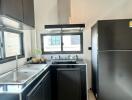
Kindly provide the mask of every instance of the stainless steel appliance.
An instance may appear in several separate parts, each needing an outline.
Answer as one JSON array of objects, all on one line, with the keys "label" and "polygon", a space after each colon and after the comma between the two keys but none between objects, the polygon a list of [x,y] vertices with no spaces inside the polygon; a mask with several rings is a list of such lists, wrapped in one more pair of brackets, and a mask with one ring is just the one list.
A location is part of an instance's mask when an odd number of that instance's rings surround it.
[{"label": "stainless steel appliance", "polygon": [[132,23],[132,19],[121,19],[117,20],[102,20],[97,22],[92,28],[92,91],[93,89],[95,95],[97,98],[97,100],[132,100],[132,26],[131,28]]}]

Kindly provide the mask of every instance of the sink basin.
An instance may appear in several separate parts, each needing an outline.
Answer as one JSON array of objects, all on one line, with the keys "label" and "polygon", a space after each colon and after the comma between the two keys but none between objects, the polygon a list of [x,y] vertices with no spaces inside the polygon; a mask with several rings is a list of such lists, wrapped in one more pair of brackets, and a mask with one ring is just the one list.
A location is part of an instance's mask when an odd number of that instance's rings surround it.
[{"label": "sink basin", "polygon": [[31,77],[35,75],[36,74],[35,70],[34,72],[28,71],[21,71],[15,72],[17,71],[13,72],[12,72],[0,78],[0,84],[6,84],[4,83],[8,84],[6,83],[11,84],[19,84],[20,83],[21,84],[25,82]]},{"label": "sink basin", "polygon": [[57,60],[59,61],[53,61],[52,64],[77,64],[76,60],[59,60],[61,61]]},{"label": "sink basin", "polygon": [[0,77],[0,84],[23,84],[27,82],[29,80],[36,75],[38,75],[36,74],[45,68],[47,68],[46,65],[42,64],[44,65],[39,64],[41,65],[36,64],[38,65],[32,64],[28,64],[26,65],[25,65],[17,70],[16,72],[16,70],[9,72],[5,74]]}]

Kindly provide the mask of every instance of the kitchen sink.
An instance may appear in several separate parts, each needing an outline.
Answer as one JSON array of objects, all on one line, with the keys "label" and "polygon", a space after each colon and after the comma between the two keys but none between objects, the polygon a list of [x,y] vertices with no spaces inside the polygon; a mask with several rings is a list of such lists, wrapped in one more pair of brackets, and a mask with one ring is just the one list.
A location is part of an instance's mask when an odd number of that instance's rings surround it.
[{"label": "kitchen sink", "polygon": [[9,72],[0,77],[0,84],[23,84],[33,77],[39,72],[43,69],[44,69],[44,66],[42,65],[37,65],[27,64],[29,65],[25,65],[21,68],[20,69]]},{"label": "kitchen sink", "polygon": [[8,84],[6,83],[11,84],[19,84],[20,82],[20,84],[28,80],[28,79],[36,74],[36,72],[26,71],[15,71],[13,72],[12,72],[0,78],[0,84],[6,84],[4,83]]}]

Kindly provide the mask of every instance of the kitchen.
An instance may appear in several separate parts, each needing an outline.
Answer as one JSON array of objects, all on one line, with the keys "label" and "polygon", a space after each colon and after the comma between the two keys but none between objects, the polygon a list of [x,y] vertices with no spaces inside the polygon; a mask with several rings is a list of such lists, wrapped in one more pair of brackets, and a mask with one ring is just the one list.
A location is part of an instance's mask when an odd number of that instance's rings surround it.
[{"label": "kitchen", "polygon": [[[91,88],[92,86],[92,81],[91,76],[92,78],[91,69],[91,51],[87,49],[89,48],[87,47],[91,47],[91,27],[99,20],[123,19],[130,19],[131,17],[131,10],[130,12],[132,1],[130,0],[117,0],[119,1],[111,0],[112,1],[101,0],[100,2],[96,0],[92,1],[88,0],[69,0],[69,2],[64,0],[34,0],[34,15],[35,27],[30,29],[26,26],[33,26],[29,24],[29,23],[32,17],[30,16],[31,17],[26,17],[27,15],[32,15],[30,9],[26,8],[28,3],[23,3],[26,7],[23,8],[27,9],[29,10],[24,10],[25,14],[25,18],[27,18],[28,19],[22,22],[21,21],[23,18],[21,13],[20,16],[16,18],[12,17],[10,18],[16,19],[20,19],[17,21],[21,23],[21,25],[23,23],[27,24],[23,26],[24,28],[19,30],[19,31],[23,31],[24,36],[23,40],[25,56],[20,59],[18,59],[18,65],[21,66],[25,64],[26,63],[26,59],[34,55],[32,52],[36,49],[41,49],[41,40],[40,35],[43,33],[47,33],[47,31],[44,27],[46,26],[44,25],[64,24],[70,24],[68,23],[75,24],[85,24],[85,28],[83,30],[83,53],[81,54],[77,54],[79,56],[77,57],[82,58],[86,60],[87,64],[87,84],[88,89],[87,90]],[[5,63],[1,63],[0,66],[0,72],[1,74],[13,69],[16,67],[16,60],[14,59],[13,61],[9,61]],[[9,1],[5,0],[3,1],[7,1],[8,5],[10,5],[6,10],[8,14],[7,13],[7,17],[9,14],[11,16],[16,14],[16,8],[22,9],[22,7],[18,6],[14,8],[13,9],[14,5],[12,2],[17,2],[19,1],[20,5],[22,2],[22,0],[11,0]],[[45,59],[46,58],[51,58],[51,56],[58,57],[58,54],[44,54]],[[69,54],[60,54],[61,58],[63,56],[68,58]],[[33,0],[27,0],[25,1],[29,1],[31,7],[31,1]],[[70,56],[75,56],[76,54],[73,54]],[[0,0],[1,2],[0,3],[2,4],[2,0]],[[2,9],[2,5],[0,7]],[[1,9],[0,8],[0,11],[1,13]]]}]

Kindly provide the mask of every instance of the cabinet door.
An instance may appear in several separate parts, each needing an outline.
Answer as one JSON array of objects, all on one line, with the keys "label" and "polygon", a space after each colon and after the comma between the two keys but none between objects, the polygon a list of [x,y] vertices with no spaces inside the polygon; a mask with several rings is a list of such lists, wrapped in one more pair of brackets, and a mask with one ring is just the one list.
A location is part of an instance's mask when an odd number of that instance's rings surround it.
[{"label": "cabinet door", "polygon": [[57,100],[81,100],[81,75],[80,68],[58,68],[57,71],[57,89],[58,87],[57,92]]},{"label": "cabinet door", "polygon": [[43,100],[43,96],[42,83],[41,83],[37,85],[38,86],[34,88],[28,95],[28,100]]},{"label": "cabinet door", "polygon": [[26,24],[34,27],[35,22],[34,21],[34,1],[32,0],[23,0],[23,7],[24,13],[23,11],[24,17],[24,23]]},{"label": "cabinet door", "polygon": [[50,87],[50,74],[48,71],[45,75],[38,83],[28,94],[27,96],[27,100],[51,100],[50,97],[51,97],[50,94],[51,94]]},{"label": "cabinet door", "polygon": [[[2,0],[3,14],[15,19],[21,21],[23,21],[23,13],[22,4],[22,0]],[[29,0],[27,0],[27,1],[28,1]]]},{"label": "cabinet door", "polygon": [[43,91],[43,100],[51,100],[51,81],[50,74],[49,72],[43,81],[42,83],[43,87],[42,85]]}]

